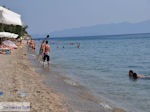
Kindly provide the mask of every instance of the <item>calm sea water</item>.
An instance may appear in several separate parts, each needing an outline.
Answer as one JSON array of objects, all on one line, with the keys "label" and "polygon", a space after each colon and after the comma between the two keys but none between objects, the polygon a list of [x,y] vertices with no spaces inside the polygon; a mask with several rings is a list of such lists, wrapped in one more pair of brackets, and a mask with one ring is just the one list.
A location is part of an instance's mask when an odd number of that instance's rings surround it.
[{"label": "calm sea water", "polygon": [[[128,72],[130,69],[134,70],[137,74],[141,74],[150,76],[150,34],[141,34],[139,35],[131,35],[109,36],[91,37],[69,38],[65,38],[51,39],[49,40],[51,47],[51,61],[52,65],[56,65],[61,71],[66,73],[66,76],[70,77],[78,81],[83,85],[90,89],[98,98],[102,98],[108,101],[115,106],[123,108],[128,111],[135,112],[150,112],[150,80],[139,79],[135,81],[130,80],[128,76]],[[42,40],[37,40],[37,52],[38,52]],[[77,48],[77,43],[80,42],[80,49]],[[74,45],[70,45],[70,42],[76,43]]]}]

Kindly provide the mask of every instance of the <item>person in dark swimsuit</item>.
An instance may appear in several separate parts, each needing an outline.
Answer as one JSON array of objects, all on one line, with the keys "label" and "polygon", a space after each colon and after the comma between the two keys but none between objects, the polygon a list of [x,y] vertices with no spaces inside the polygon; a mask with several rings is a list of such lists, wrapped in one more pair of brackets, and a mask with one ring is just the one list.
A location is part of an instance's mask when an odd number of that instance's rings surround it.
[{"label": "person in dark swimsuit", "polygon": [[148,76],[142,75],[137,75],[137,74],[132,71],[134,70],[130,70],[129,73],[129,77],[135,79],[142,78],[146,79],[144,78],[150,78]]},{"label": "person in dark swimsuit", "polygon": [[48,41],[46,41],[45,49],[44,53],[43,62],[44,60],[44,63],[47,58],[48,66],[48,68],[50,64],[49,60],[50,62],[50,45],[48,45]]}]

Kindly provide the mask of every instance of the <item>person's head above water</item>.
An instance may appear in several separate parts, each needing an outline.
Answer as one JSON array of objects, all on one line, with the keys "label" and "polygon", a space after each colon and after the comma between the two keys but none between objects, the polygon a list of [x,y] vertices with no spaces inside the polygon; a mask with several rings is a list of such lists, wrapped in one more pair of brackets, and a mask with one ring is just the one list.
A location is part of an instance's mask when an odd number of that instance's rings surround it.
[{"label": "person's head above water", "polygon": [[129,76],[133,76],[134,73],[133,70],[130,70],[129,72]]},{"label": "person's head above water", "polygon": [[136,79],[138,78],[136,73],[133,73],[133,78]]},{"label": "person's head above water", "polygon": [[145,79],[150,79],[148,76],[144,75],[138,75],[131,70],[129,72],[129,77],[135,79],[133,80],[140,78],[145,78],[143,79],[147,78]]},{"label": "person's head above water", "polygon": [[46,44],[48,44],[48,41],[46,41]]},{"label": "person's head above water", "polygon": [[49,36],[51,35],[47,35],[47,38],[51,37]]}]

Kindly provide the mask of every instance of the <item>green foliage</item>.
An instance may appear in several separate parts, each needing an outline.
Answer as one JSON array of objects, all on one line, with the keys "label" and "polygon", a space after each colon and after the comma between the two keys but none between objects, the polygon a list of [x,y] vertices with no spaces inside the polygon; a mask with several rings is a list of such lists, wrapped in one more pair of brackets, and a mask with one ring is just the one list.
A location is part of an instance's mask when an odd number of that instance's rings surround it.
[{"label": "green foliage", "polygon": [[3,32],[4,30],[4,24],[0,24],[0,32]]},{"label": "green foliage", "polygon": [[0,32],[7,32],[14,33],[19,35],[19,37],[23,36],[26,32],[27,34],[26,30],[28,27],[29,26],[25,26],[23,27],[18,25],[14,26],[16,25],[8,25],[0,23]]}]

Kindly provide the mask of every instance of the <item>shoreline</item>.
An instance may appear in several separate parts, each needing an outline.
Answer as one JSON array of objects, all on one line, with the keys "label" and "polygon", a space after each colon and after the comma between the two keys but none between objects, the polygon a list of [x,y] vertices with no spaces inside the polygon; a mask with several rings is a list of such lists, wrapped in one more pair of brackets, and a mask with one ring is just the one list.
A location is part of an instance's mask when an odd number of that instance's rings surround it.
[{"label": "shoreline", "polygon": [[29,53],[30,60],[32,64],[35,68],[37,73],[42,74],[43,78],[43,84],[48,87],[50,86],[50,87],[54,88],[60,93],[64,95],[67,99],[65,102],[65,104],[69,105],[69,107],[71,107],[74,109],[79,111],[80,112],[124,112],[126,111],[121,108],[117,108],[113,106],[106,100],[99,99],[86,87],[80,84],[81,83],[77,81],[72,78],[65,75],[61,70],[51,63],[50,67],[50,71],[47,67],[43,68],[42,63],[40,63],[35,57],[37,56],[33,53],[31,52],[27,52]]},{"label": "shoreline", "polygon": [[[0,69],[1,67],[0,74],[1,78],[0,79],[0,91],[4,93],[0,97],[0,102],[30,102],[30,111],[34,112],[36,111],[41,112],[39,111],[50,112],[48,111],[55,112],[68,112],[68,107],[65,105],[63,103],[65,99],[65,97],[52,88],[48,87],[48,88],[42,84],[42,80],[40,80],[41,75],[36,73],[34,68],[29,61],[27,54],[27,50],[26,46],[21,47],[23,48],[19,48],[16,50],[10,55],[0,55]],[[23,92],[27,95],[24,96],[21,96],[21,95],[17,93],[22,92]]]},{"label": "shoreline", "polygon": [[[51,75],[52,80],[49,81],[51,83],[48,83],[49,78],[48,80],[46,76],[45,76],[43,72],[37,72],[37,69],[35,65],[31,62],[30,57],[28,54],[27,47],[24,45],[23,47],[13,51],[14,52],[10,55],[0,55],[0,61],[3,63],[0,63],[0,69],[1,67],[0,76],[1,74],[0,83],[0,92],[4,92],[4,95],[0,96],[0,102],[30,102],[31,108],[31,112],[41,111],[48,112],[85,112],[89,111],[100,112],[98,111],[105,112],[126,112],[121,109],[117,108],[110,108],[112,109],[107,108],[108,105],[98,101],[88,90],[81,85],[76,82],[77,84],[72,83],[73,80],[67,77],[59,76],[55,72],[47,75]],[[17,92],[25,92],[27,96],[22,96]],[[63,91],[59,91],[58,87],[56,86],[61,86]],[[56,78],[54,77],[58,77],[58,81]]]}]

